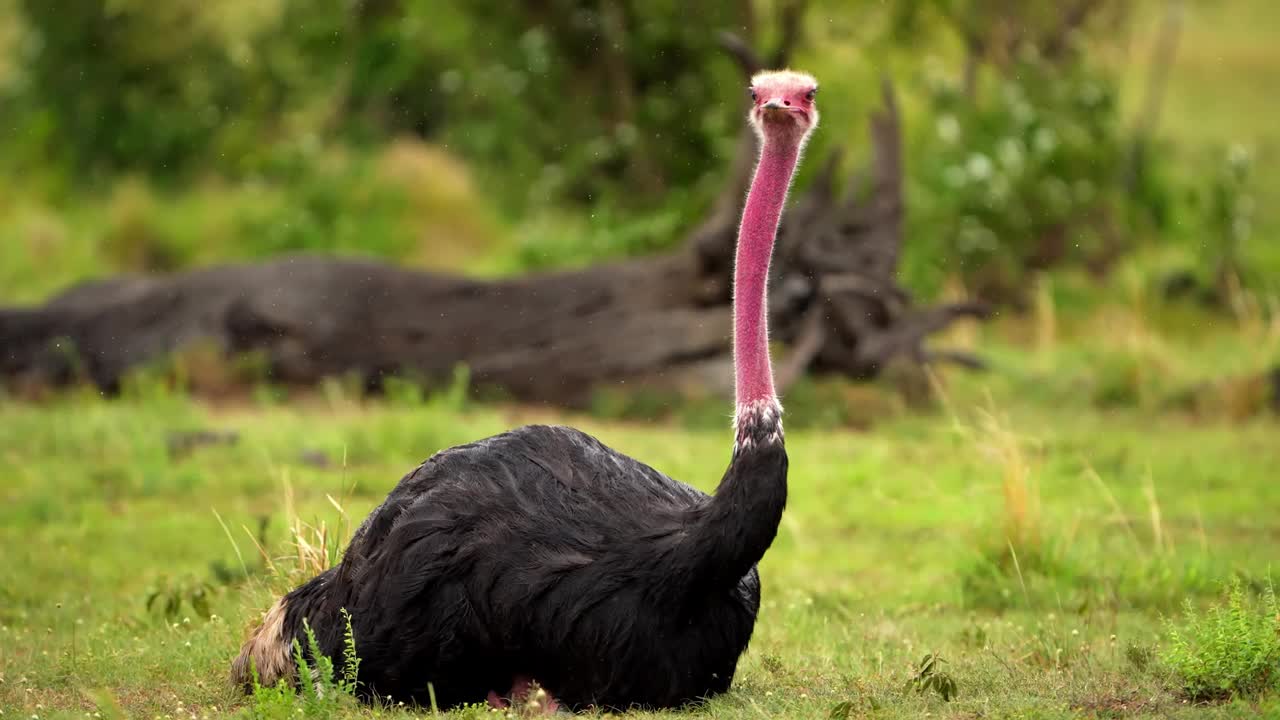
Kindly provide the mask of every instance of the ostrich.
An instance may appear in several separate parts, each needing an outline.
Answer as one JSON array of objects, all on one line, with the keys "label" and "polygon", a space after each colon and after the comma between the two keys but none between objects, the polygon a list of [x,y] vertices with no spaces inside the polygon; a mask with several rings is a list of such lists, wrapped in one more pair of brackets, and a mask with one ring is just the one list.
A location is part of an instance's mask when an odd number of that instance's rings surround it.
[{"label": "ostrich", "polygon": [[762,144],[742,217],[736,254],[733,341],[735,368],[735,440],[729,465],[713,496],[702,493],[569,427],[530,426],[439,452],[404,477],[354,534],[341,562],[286,595],[269,609],[233,664],[233,682],[248,686],[255,671],[262,685],[297,680],[290,649],[309,621],[322,651],[341,665],[345,610],[349,615],[360,659],[359,678],[364,694],[447,707],[487,700],[498,708],[527,694],[536,682],[543,709],[666,708],[683,705],[727,691],[753,631],[761,594],[756,565],[774,540],[786,502],[788,461],[768,350],[767,281],[771,252],[790,183],[805,143],[818,121],[815,80],[807,74],[779,70],[752,78],[750,121]]}]

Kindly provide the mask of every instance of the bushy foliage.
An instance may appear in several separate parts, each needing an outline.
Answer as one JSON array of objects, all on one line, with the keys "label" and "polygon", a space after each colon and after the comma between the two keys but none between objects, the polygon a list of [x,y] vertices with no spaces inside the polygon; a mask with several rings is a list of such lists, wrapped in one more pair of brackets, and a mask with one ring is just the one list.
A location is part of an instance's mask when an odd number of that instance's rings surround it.
[{"label": "bushy foliage", "polygon": [[1258,601],[1248,599],[1241,581],[1237,580],[1229,587],[1224,604],[1215,604],[1204,613],[1198,612],[1190,602],[1186,603],[1184,621],[1181,626],[1169,622],[1169,643],[1162,658],[1179,680],[1184,695],[1193,700],[1209,700],[1241,695],[1251,695],[1280,686],[1280,604],[1272,583],[1267,583]]},{"label": "bushy foliage", "polygon": [[112,271],[167,271],[218,261],[265,258],[302,250],[366,254],[394,260],[409,259],[419,247],[410,213],[416,210],[406,188],[379,172],[372,162],[359,158],[314,158],[308,170],[297,169],[271,183],[259,182],[207,188],[170,196],[141,178],[115,183],[108,201],[106,218],[98,229],[102,259]]},{"label": "bushy foliage", "polygon": [[[0,282],[32,298],[83,276],[121,270],[172,270],[225,259],[258,258],[290,251],[360,252],[402,262],[456,270],[483,254],[485,271],[506,272],[576,265],[670,248],[707,209],[734,145],[744,99],[741,74],[717,44],[716,29],[736,29],[764,49],[776,39],[778,4],[709,0],[691,18],[687,3],[555,0],[531,4],[394,0],[318,4],[299,0],[171,0],[158,6],[147,0],[0,0],[0,103],[6,119],[0,138],[0,196],[19,190],[52,207],[0,228],[0,246],[19,249],[0,258]],[[798,43],[806,64],[827,79],[824,128],[810,151],[861,144],[866,108],[875,103],[876,85],[847,55],[842,27],[857,27],[859,46],[886,60],[906,111],[908,224],[902,271],[905,286],[927,296],[958,275],[971,290],[998,300],[1018,295],[1027,269],[1078,260],[1101,267],[1132,243],[1134,222],[1149,217],[1164,228],[1190,225],[1170,218],[1190,193],[1172,194],[1165,145],[1133,153],[1116,105],[1117,77],[1090,62],[1081,42],[1089,27],[1055,37],[1064,15],[1052,0],[994,5],[984,0],[906,0],[894,3],[829,4],[811,11]],[[1204,184],[1202,237],[1190,238],[1223,277],[1236,271],[1251,228],[1254,202],[1244,189],[1248,163],[1234,162]],[[413,146],[462,160],[479,191],[426,162],[415,176],[387,184],[376,164],[390,140],[407,134]],[[508,239],[509,252],[468,254],[498,236]],[[921,59],[920,46],[944,53],[949,71]],[[499,210],[521,221],[507,233],[492,229]],[[803,166],[801,182],[821,167],[817,162]],[[901,70],[925,68],[922,83]]]},{"label": "bushy foliage", "polygon": [[593,4],[564,0],[529,7],[491,0],[461,4],[416,0],[320,4],[293,0],[205,2],[177,0],[158,6],[144,0],[85,0],[68,4],[30,0],[19,4],[0,46],[0,97],[12,118],[11,151],[33,168],[54,161],[80,179],[86,170],[178,176],[196,171],[248,176],[289,172],[298,150],[338,139],[356,144],[404,132],[441,142],[498,171],[505,197],[517,206],[551,200],[599,201],[603,194],[622,204],[652,204],[673,187],[694,187],[721,151],[733,117],[717,91],[742,85],[707,28],[740,26],[737,2],[701,3],[698,23],[689,23],[686,4],[674,1]]},{"label": "bushy foliage", "polygon": [[508,3],[480,3],[468,21],[478,43],[495,36],[505,39],[482,48],[458,48],[454,62],[439,79],[440,90],[455,116],[446,137],[470,156],[501,163],[505,174],[524,189],[523,201],[538,203],[560,199],[595,205],[605,199],[625,205],[666,197],[670,191],[697,185],[711,160],[719,157],[735,127],[737,105],[723,101],[740,98],[741,78],[715,43],[713,29],[738,26],[740,5],[726,2],[700,3],[697,23],[688,22],[686,4],[672,0],[643,3],[584,3],[577,0],[556,0],[544,8],[519,10]]},{"label": "bushy foliage", "polygon": [[956,81],[937,76],[931,79],[929,99],[932,122],[916,140],[912,222],[922,235],[921,241],[939,248],[936,256],[949,262],[945,272],[955,272],[979,285],[1002,289],[1018,280],[1024,268],[1082,259],[1104,251],[1113,220],[1111,204],[1122,196],[1122,138],[1113,79],[1080,63],[1049,63],[1028,52],[977,97],[967,97]]}]

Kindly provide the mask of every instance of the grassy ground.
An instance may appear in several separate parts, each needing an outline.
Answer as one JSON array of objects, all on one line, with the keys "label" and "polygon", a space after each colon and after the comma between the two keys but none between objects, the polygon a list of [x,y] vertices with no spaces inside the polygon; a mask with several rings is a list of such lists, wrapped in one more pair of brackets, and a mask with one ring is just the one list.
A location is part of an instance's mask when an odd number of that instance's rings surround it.
[{"label": "grassy ground", "polygon": [[[1280,486],[1273,481],[1280,459],[1274,418],[1229,419],[1232,413],[1160,409],[1174,388],[1213,376],[1216,367],[1244,370],[1278,358],[1280,328],[1163,309],[1157,321],[1127,305],[1076,316],[1041,307],[1039,322],[1007,320],[956,342],[979,342],[996,364],[996,375],[945,375],[945,399],[928,412],[895,410],[886,390],[836,386],[818,405],[878,405],[889,410],[872,432],[798,427],[789,432],[792,497],[779,537],[764,562],[765,604],[733,692],[709,704],[709,717],[825,717],[830,713],[880,717],[1247,716],[1280,710],[1275,697],[1208,705],[1186,703],[1161,655],[1170,648],[1164,620],[1177,615],[1184,598],[1203,606],[1234,576],[1252,593],[1263,588],[1280,543]],[[299,539],[333,549],[407,470],[435,450],[531,420],[569,420],[613,445],[705,489],[712,488],[727,459],[728,429],[694,421],[635,424],[588,418],[556,418],[518,409],[464,407],[455,399],[358,401],[336,387],[283,405],[266,393],[234,403],[199,403],[143,380],[119,402],[79,393],[41,404],[0,403],[0,547],[0,706],[8,717],[69,717],[121,708],[128,716],[182,718],[251,710],[224,680],[248,623],[281,591],[324,561],[295,547]],[[947,703],[936,693],[903,690],[923,655],[938,652],[959,693]],[[235,430],[239,441],[173,453],[167,435],[190,430]],[[1139,358],[1152,347],[1168,360],[1134,376],[1116,358]],[[1066,280],[1041,300],[1072,296]],[[799,418],[811,409],[797,396]]]}]

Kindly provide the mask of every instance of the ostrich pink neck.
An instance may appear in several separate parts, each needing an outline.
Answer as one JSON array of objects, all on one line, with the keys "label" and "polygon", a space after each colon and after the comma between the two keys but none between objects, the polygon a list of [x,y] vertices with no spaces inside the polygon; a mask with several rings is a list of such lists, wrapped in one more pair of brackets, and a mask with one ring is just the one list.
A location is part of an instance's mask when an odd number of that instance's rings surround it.
[{"label": "ostrich pink neck", "polygon": [[799,158],[801,144],[798,139],[770,137],[766,134],[752,184],[744,208],[736,253],[734,291],[734,348],[736,404],[740,408],[762,401],[776,401],[768,343],[767,316],[767,281],[772,250],[791,179]]}]

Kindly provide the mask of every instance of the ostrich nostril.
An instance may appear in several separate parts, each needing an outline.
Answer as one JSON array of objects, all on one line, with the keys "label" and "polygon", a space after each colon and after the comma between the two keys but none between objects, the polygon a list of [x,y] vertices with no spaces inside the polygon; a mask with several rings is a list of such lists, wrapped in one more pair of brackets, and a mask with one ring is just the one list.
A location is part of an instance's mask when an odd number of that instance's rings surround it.
[{"label": "ostrich nostril", "polygon": [[791,105],[791,102],[788,100],[784,100],[784,105],[789,106]]}]

